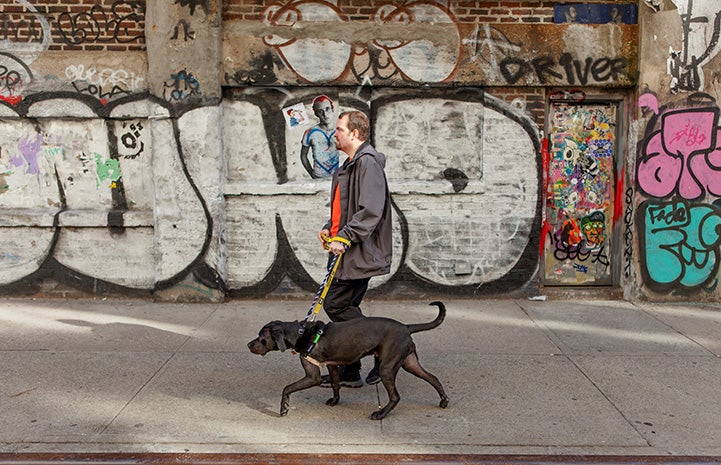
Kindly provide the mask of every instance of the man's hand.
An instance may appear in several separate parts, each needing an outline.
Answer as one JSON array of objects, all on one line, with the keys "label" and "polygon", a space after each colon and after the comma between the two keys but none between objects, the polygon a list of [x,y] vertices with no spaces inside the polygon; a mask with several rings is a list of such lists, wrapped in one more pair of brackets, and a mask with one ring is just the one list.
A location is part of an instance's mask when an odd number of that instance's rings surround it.
[{"label": "man's hand", "polygon": [[321,243],[324,249],[328,250],[329,238],[330,240],[329,235],[330,233],[328,229],[322,229],[322,230],[318,232],[317,236]]},{"label": "man's hand", "polygon": [[343,254],[342,253],[346,251],[346,246],[342,242],[334,241],[333,241],[328,244],[328,250],[335,255]]}]

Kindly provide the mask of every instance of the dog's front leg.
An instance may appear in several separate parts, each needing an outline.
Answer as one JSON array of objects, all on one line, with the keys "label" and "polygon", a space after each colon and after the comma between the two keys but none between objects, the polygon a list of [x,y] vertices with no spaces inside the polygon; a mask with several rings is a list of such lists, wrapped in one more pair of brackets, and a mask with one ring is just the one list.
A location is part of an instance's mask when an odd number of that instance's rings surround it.
[{"label": "dog's front leg", "polygon": [[289,407],[289,401],[290,395],[294,392],[306,389],[320,384],[320,369],[303,358],[302,356],[300,359],[305,372],[305,376],[299,380],[286,386],[283,390],[282,394],[280,410],[280,415],[284,416],[288,413]]},{"label": "dog's front leg", "polygon": [[326,401],[326,405],[333,406],[337,405],[339,401],[340,382],[338,366],[334,365],[327,365],[328,371],[331,381],[331,385],[333,392],[333,397]]}]

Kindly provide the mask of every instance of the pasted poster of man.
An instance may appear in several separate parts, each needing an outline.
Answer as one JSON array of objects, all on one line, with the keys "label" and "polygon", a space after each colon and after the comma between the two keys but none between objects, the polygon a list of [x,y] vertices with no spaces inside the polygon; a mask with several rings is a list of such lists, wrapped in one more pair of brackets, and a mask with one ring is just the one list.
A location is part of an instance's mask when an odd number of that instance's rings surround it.
[{"label": "pasted poster of man", "polygon": [[335,106],[332,100],[326,95],[320,95],[314,99],[312,105],[313,111],[319,122],[305,131],[302,137],[300,158],[303,166],[313,179],[330,177],[337,170],[339,163],[339,155],[334,136],[337,121],[337,117],[334,111]]}]

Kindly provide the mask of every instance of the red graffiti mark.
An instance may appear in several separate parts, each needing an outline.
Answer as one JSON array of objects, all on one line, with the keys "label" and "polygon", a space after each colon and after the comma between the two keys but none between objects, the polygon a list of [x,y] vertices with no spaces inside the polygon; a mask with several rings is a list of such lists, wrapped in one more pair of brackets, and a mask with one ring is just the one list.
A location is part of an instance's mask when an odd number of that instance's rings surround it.
[{"label": "red graffiti mark", "polygon": [[541,233],[541,239],[539,242],[539,257],[543,257],[544,253],[546,237],[550,234],[551,230],[551,227],[549,223],[545,220],[543,222]]},{"label": "red graffiti mark", "polygon": [[22,99],[22,97],[20,96],[4,96],[0,95],[0,100],[4,101],[14,106],[18,104]]},{"label": "red graffiti mark", "polygon": [[[544,195],[548,198],[549,194],[548,189],[550,160],[549,143],[548,137],[541,140],[542,175],[542,182]],[[551,227],[545,218],[545,209],[544,207],[543,221],[540,240],[539,241],[539,256],[542,257],[544,253],[546,236],[547,237],[551,230]]]},{"label": "red graffiti mark", "polygon": [[623,197],[625,181],[625,169],[622,169],[620,175],[616,179],[616,183],[614,197],[614,204],[613,225],[618,224],[620,218],[624,215],[623,202]]}]

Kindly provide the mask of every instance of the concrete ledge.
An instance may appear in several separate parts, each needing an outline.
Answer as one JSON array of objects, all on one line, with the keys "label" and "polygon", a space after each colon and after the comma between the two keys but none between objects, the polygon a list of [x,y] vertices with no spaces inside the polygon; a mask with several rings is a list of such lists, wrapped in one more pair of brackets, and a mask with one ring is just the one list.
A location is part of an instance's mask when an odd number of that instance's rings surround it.
[{"label": "concrete ledge", "polygon": [[[53,227],[55,217],[59,214],[58,223],[59,227],[109,227],[108,220],[109,211],[95,210],[72,210],[60,211],[60,209],[0,209],[0,227],[10,228],[15,227],[37,227],[46,228]],[[130,210],[123,212],[123,225],[127,227],[154,227],[153,211],[147,210],[136,211]]]},{"label": "concrete ledge", "polygon": [[[285,195],[315,195],[321,193],[328,193],[330,188],[330,180],[311,180],[307,181],[293,181],[281,184],[270,182],[229,182],[225,184],[224,195],[229,197],[247,195],[262,196]],[[417,194],[433,195],[444,194],[482,194],[485,190],[482,180],[470,180],[462,190],[455,192],[451,182],[444,180],[421,181],[415,180],[403,180],[397,181],[389,180],[389,187],[392,194],[402,195]]]}]

